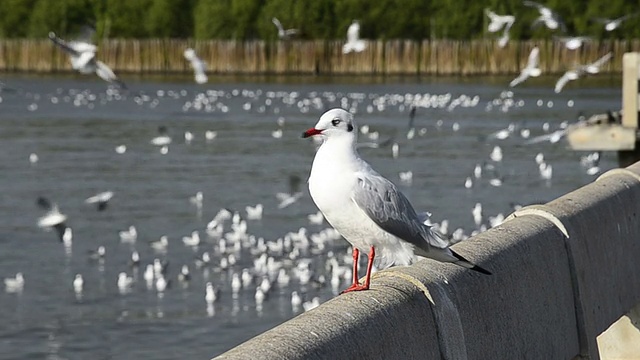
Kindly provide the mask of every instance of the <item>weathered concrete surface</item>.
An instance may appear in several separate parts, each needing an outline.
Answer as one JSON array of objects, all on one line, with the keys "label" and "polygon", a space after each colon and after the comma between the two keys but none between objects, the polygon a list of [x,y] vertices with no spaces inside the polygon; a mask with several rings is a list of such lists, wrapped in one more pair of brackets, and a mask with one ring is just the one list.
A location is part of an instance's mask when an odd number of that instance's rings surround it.
[{"label": "weathered concrete surface", "polygon": [[602,176],[595,182],[544,205],[536,205],[519,210],[500,226],[454,246],[456,251],[493,272],[490,277],[453,265],[424,260],[410,267],[393,268],[374,274],[372,290],[342,295],[263,334],[221,355],[220,359],[252,359],[257,357],[268,359],[318,359],[323,358],[366,359],[510,359],[515,358],[548,359],[599,358],[596,337],[640,301],[640,224],[637,217],[640,212],[640,162],[627,169],[615,170]]}]

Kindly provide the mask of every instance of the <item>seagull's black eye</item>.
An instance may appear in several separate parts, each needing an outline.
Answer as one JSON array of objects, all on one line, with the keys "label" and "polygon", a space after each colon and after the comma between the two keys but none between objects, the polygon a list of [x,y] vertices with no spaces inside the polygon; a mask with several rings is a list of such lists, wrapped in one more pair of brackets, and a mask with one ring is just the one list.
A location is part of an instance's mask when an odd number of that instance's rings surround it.
[{"label": "seagull's black eye", "polygon": [[338,126],[339,123],[340,125],[341,120],[339,119],[335,119],[331,121],[332,125],[334,126]]}]

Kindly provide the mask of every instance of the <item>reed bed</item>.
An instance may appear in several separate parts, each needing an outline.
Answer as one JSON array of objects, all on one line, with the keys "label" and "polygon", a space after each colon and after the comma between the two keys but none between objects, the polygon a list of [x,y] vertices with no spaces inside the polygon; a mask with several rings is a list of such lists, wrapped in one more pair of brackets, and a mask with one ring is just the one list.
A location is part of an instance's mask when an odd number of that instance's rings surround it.
[{"label": "reed bed", "polygon": [[[182,54],[186,48],[194,48],[198,54],[207,64],[208,72],[214,74],[303,74],[341,75],[345,74],[368,75],[503,75],[516,73],[526,64],[529,53],[534,46],[540,46],[540,65],[544,73],[550,74],[560,73],[577,65],[592,62],[611,50],[616,56],[600,70],[605,73],[622,72],[622,53],[632,51],[640,51],[640,40],[608,40],[589,42],[577,50],[568,50],[559,42],[553,40],[535,41],[512,41],[504,48],[499,48],[493,39],[463,41],[443,40],[368,40],[366,49],[359,53],[342,54],[342,41],[329,40],[255,41],[170,39],[109,39],[99,43],[98,58],[120,73],[186,73],[192,70]],[[43,73],[72,71],[67,56],[47,39],[0,39],[0,72],[38,72]]]}]

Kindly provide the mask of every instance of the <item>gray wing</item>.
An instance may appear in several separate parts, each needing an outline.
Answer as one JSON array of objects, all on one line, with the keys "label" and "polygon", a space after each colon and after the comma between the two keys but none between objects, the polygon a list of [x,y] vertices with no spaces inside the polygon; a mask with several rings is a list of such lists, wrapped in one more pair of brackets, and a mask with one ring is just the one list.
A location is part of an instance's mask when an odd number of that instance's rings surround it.
[{"label": "gray wing", "polygon": [[78,56],[81,54],[80,53],[71,47],[62,39],[56,36],[57,35],[53,32],[49,32],[49,35],[48,33],[49,38],[54,44],[58,46],[64,51],[74,56]]},{"label": "gray wing", "polygon": [[445,248],[449,245],[447,241],[441,238],[427,226],[421,223],[419,217],[407,198],[399,191],[393,183],[378,174],[374,173],[357,173],[358,183],[352,194],[352,199],[358,207],[364,211],[380,228],[397,237],[414,245],[428,253],[430,246]]}]

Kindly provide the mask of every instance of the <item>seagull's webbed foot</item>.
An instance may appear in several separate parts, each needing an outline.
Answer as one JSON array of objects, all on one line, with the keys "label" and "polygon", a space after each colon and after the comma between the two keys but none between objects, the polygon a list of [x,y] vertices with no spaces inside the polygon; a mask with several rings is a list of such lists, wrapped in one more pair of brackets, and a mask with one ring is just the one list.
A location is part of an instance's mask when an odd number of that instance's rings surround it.
[{"label": "seagull's webbed foot", "polygon": [[364,284],[360,284],[357,277],[357,267],[359,255],[358,249],[354,247],[353,252],[353,258],[354,262],[353,271],[353,282],[351,286],[340,293],[343,294],[348,292],[357,291],[368,290],[370,286],[370,279],[373,262],[375,255],[375,250],[373,246],[371,246],[368,258],[367,270]]},{"label": "seagull's webbed foot", "polygon": [[359,284],[353,284],[348,288],[342,291],[340,294],[349,293],[347,292],[357,291],[368,290],[370,286],[361,284],[357,283]]}]

